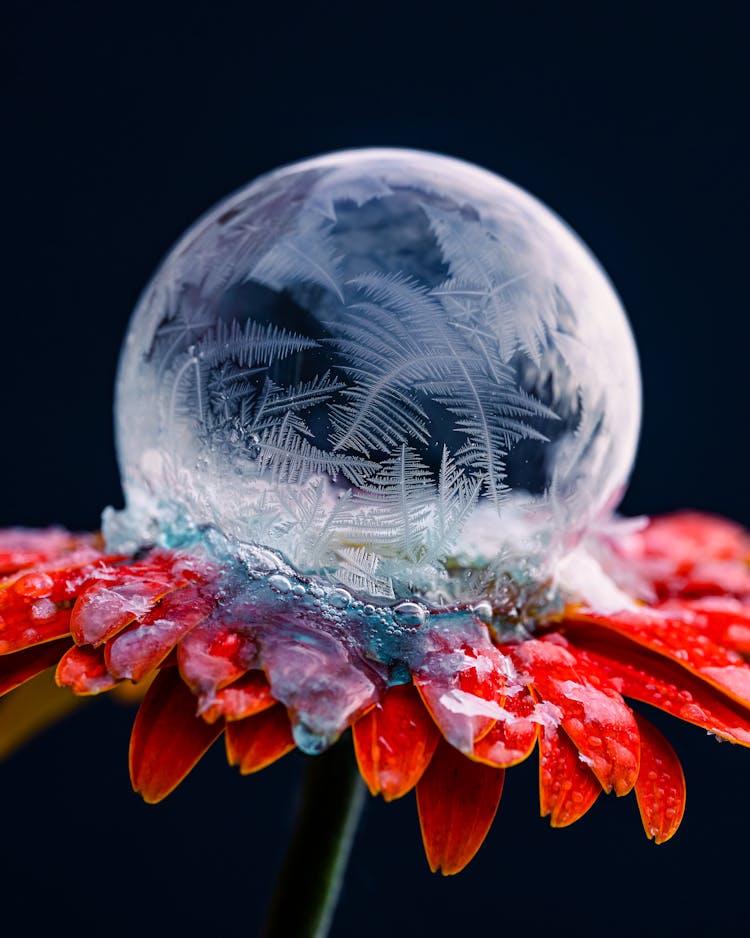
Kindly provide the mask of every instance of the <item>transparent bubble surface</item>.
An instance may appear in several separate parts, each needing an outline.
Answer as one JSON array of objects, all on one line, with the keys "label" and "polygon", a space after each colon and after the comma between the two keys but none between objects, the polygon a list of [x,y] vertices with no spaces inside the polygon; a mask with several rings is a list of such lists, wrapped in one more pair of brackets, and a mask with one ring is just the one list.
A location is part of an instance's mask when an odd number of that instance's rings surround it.
[{"label": "transparent bubble surface", "polygon": [[[640,422],[640,380],[634,343],[621,303],[601,268],[579,239],[544,205],[504,179],[464,162],[427,153],[402,150],[361,150],[336,153],[289,166],[260,178],[213,209],[186,234],[166,259],[138,302],[123,349],[117,387],[117,435],[127,508],[104,519],[110,546],[125,547],[156,542],[170,546],[212,533],[241,558],[276,575],[275,592],[286,596],[294,586],[288,570],[382,607],[417,600],[433,605],[487,597],[507,574],[540,580],[621,497],[634,457]],[[407,623],[420,612],[407,606],[399,616]]]}]

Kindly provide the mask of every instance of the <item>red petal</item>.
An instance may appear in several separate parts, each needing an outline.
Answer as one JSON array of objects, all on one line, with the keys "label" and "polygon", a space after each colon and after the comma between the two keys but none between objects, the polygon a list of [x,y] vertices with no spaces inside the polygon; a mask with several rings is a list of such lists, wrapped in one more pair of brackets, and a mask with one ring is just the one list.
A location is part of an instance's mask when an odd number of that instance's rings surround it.
[{"label": "red petal", "polygon": [[262,671],[255,670],[249,672],[230,685],[217,691],[212,705],[200,711],[202,718],[210,723],[222,716],[228,721],[242,720],[259,713],[275,705],[277,702],[272,695],[266,676]]},{"label": "red petal", "polygon": [[34,529],[12,528],[0,530],[0,576],[5,576],[19,570],[62,557],[81,548],[96,546],[98,540],[96,535],[82,534],[73,534],[61,528]]},{"label": "red petal", "polygon": [[48,643],[20,651],[10,655],[0,657],[0,696],[6,694],[48,668],[56,664],[65,651],[70,648],[70,642],[67,638],[53,643]]},{"label": "red petal", "polygon": [[132,731],[129,756],[131,778],[134,790],[140,792],[147,803],[157,803],[169,794],[189,773],[223,730],[223,723],[209,724],[196,716],[196,700],[182,681],[176,669],[168,668],[159,673],[149,689],[138,712]]},{"label": "red petal", "polygon": [[226,743],[227,759],[231,765],[238,765],[242,774],[248,774],[261,770],[281,758],[295,747],[288,715],[284,707],[277,705],[251,717],[227,724],[226,731]]},{"label": "red petal", "polygon": [[193,629],[177,646],[178,665],[184,681],[201,700],[203,707],[212,705],[216,692],[240,678],[255,662],[255,645],[253,641],[240,633],[238,627],[222,621],[221,613],[217,613]]},{"label": "red petal", "polygon": [[637,727],[632,712],[618,693],[606,686],[598,688],[585,678],[585,661],[579,665],[571,648],[562,647],[557,640],[529,640],[515,647],[513,657],[521,669],[530,676],[534,693],[558,709],[560,723],[607,792],[614,788],[619,797],[631,790],[637,777],[640,752]]},{"label": "red petal", "polygon": [[659,596],[700,596],[712,594],[742,596],[750,593],[750,536],[742,527],[724,519],[692,512],[686,512],[652,519],[645,529],[617,538],[612,547],[636,573],[639,577],[649,580]]},{"label": "red petal", "polygon": [[353,737],[359,770],[373,796],[382,793],[387,802],[403,796],[415,786],[428,766],[437,745],[440,735],[413,685],[405,684],[390,688],[376,705],[353,725]]},{"label": "red petal", "polygon": [[70,609],[71,601],[89,577],[102,570],[104,562],[98,552],[86,551],[66,559],[66,564],[57,568],[50,566],[24,571],[14,578],[0,583],[0,655],[66,636],[70,629]]},{"label": "red petal", "polygon": [[506,675],[510,660],[494,647],[487,638],[486,644],[438,650],[429,654],[414,675],[414,681],[428,710],[449,744],[467,754],[472,754],[475,743],[490,731],[501,713],[508,682]]},{"label": "red petal", "polygon": [[30,598],[46,597],[57,603],[75,598],[89,579],[93,576],[105,574],[114,569],[111,564],[123,558],[104,555],[100,551],[90,548],[85,548],[51,562],[41,564],[31,569],[20,570],[13,577],[0,581],[0,602],[5,601],[4,594],[6,590]]},{"label": "red petal", "polygon": [[676,567],[687,567],[703,560],[746,560],[750,554],[750,540],[747,533],[740,525],[723,518],[707,514],[686,511],[662,516],[651,520],[647,527],[636,536],[641,556],[662,557],[670,559]]},{"label": "red petal", "polygon": [[687,612],[695,615],[696,623],[703,633],[718,644],[727,646],[744,655],[750,655],[750,606],[731,596],[705,596],[698,599],[687,599],[673,600],[659,607],[661,610],[684,616]]},{"label": "red petal", "polygon": [[588,610],[577,610],[565,616],[564,625],[574,630],[576,623],[592,624],[619,634],[671,660],[745,705],[750,705],[750,668],[737,653],[716,644],[686,616],[678,617],[651,610],[622,611],[608,616],[598,615]]},{"label": "red petal", "polygon": [[540,754],[539,771],[540,810],[543,817],[549,815],[552,827],[565,827],[580,819],[593,805],[602,789],[600,783],[588,767],[582,763],[578,752],[566,734],[552,728],[546,728],[539,733],[539,750]]},{"label": "red petal", "polygon": [[138,681],[161,664],[180,640],[208,616],[212,608],[214,597],[195,584],[188,584],[164,597],[139,623],[122,632],[106,643],[105,654],[108,668],[115,676]]},{"label": "red petal", "polygon": [[417,785],[417,800],[420,823],[427,860],[433,873],[440,869],[444,876],[460,872],[476,854],[492,825],[502,793],[505,770],[493,768],[471,760],[441,739],[429,766]]},{"label": "red petal", "polygon": [[625,696],[654,706],[684,721],[701,727],[717,735],[745,746],[750,746],[750,713],[743,707],[672,662],[614,635],[592,631],[576,633],[575,639],[577,655],[585,657],[590,678],[604,680]]},{"label": "red petal", "polygon": [[678,595],[686,597],[699,597],[707,595],[728,595],[745,596],[750,594],[750,571],[745,561],[713,561],[696,564],[685,577],[667,581],[661,595]]},{"label": "red petal", "polygon": [[13,603],[0,603],[0,656],[68,636],[70,631],[70,609],[59,609],[55,603],[45,598],[30,602],[23,598]]},{"label": "red petal", "polygon": [[71,615],[71,631],[77,644],[99,645],[120,631],[131,622],[142,619],[161,597],[185,584],[195,577],[186,571],[187,559],[181,555],[154,552],[143,561],[104,571],[85,585],[79,595]]},{"label": "red petal", "polygon": [[56,680],[59,686],[68,686],[78,695],[83,696],[97,694],[111,689],[117,684],[117,680],[108,672],[104,658],[103,650],[86,647],[72,646],[60,660],[56,672]]},{"label": "red petal", "polygon": [[684,774],[679,759],[671,746],[659,731],[648,721],[638,715],[638,723],[641,736],[641,768],[635,788],[640,814],[646,835],[659,844],[669,840],[677,830],[684,814],[686,794]]},{"label": "red petal", "polygon": [[501,768],[508,768],[526,759],[532,752],[537,739],[539,724],[529,719],[534,714],[535,702],[526,688],[522,688],[514,694],[505,698],[503,709],[508,715],[508,719],[498,721],[482,739],[476,742],[471,758]]},{"label": "red petal", "polygon": [[343,637],[321,630],[316,623],[309,624],[291,617],[287,621],[279,616],[275,628],[265,629],[259,642],[259,661],[266,673],[274,696],[283,702],[308,737],[315,737],[314,744],[330,744],[377,701],[384,688],[379,673],[360,657],[352,654]]}]

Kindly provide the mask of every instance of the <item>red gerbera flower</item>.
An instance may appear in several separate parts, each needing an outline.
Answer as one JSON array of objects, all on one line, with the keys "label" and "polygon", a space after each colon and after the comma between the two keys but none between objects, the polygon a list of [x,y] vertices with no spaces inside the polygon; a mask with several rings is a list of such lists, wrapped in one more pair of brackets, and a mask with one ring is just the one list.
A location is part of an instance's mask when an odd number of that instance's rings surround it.
[{"label": "red gerbera flower", "polygon": [[[611,570],[635,574],[651,598],[604,610],[574,604],[505,632],[484,608],[439,610],[401,630],[402,651],[417,634],[420,653],[409,674],[388,676],[347,639],[340,622],[326,615],[303,583],[249,581],[234,601],[227,596],[227,572],[202,553],[153,549],[136,557],[108,556],[94,538],[57,531],[4,531],[0,540],[0,692],[6,693],[53,665],[58,683],[81,695],[99,694],[125,682],[152,682],[140,707],[131,736],[130,767],[133,786],[149,803],[161,800],[179,784],[216,739],[224,735],[228,760],[245,775],[262,769],[302,743],[308,750],[330,744],[351,725],[359,769],[370,791],[391,801],[414,789],[429,867],[449,875],[462,869],[477,852],[491,825],[503,791],[504,771],[538,751],[541,812],[558,828],[572,824],[589,810],[601,792],[635,793],[646,834],[660,844],[675,834],[684,813],[685,784],[679,760],[664,736],[629,704],[644,702],[729,741],[750,746],[750,667],[742,657],[750,648],[750,536],[738,526],[717,518],[687,513],[655,519],[641,529],[597,540]],[[265,606],[263,589],[271,588],[285,601]]]},{"label": "red gerbera flower", "polygon": [[[608,521],[632,468],[640,417],[640,380],[634,343],[618,298],[593,258],[548,209],[504,181],[442,156],[378,149],[330,155],[271,173],[208,214],[177,244],[139,302],[122,352],[118,382],[117,433],[126,504],[123,512],[104,511],[103,538],[57,531],[0,533],[0,694],[54,666],[57,683],[82,698],[129,685],[145,689],[130,740],[132,786],[151,804],[171,793],[221,735],[229,762],[249,775],[297,748],[329,767],[352,739],[359,771],[371,793],[392,801],[414,789],[429,867],[448,875],[462,870],[481,846],[499,806],[506,771],[538,751],[541,812],[560,828],[584,816],[601,792],[636,796],[646,835],[661,843],[677,831],[686,805],[683,772],[670,743],[636,709],[642,702],[743,746],[750,743],[750,536],[729,522],[689,513],[642,523]],[[288,879],[309,934],[323,934],[310,918],[326,919],[360,783],[343,785],[324,824],[302,837],[307,845],[337,839]],[[330,798],[339,769],[322,778],[311,813]],[[274,917],[274,935],[301,934],[287,919]],[[322,879],[303,902],[298,887],[312,876]]]}]

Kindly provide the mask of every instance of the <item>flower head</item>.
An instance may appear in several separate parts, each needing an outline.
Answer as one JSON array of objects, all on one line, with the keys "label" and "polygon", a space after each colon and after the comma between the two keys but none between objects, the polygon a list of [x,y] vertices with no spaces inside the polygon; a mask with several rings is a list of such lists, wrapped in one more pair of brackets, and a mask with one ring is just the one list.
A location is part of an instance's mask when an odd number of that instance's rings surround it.
[{"label": "flower head", "polygon": [[206,553],[155,549],[129,557],[108,555],[93,539],[60,532],[3,532],[0,541],[0,691],[6,693],[53,665],[58,682],[80,695],[99,694],[123,682],[150,683],[134,723],[130,751],[131,783],[149,803],[161,800],[183,780],[215,740],[224,735],[228,760],[245,775],[260,770],[298,746],[311,754],[333,744],[350,726],[360,771],[371,792],[395,800],[415,788],[425,849],[431,868],[449,874],[461,870],[477,851],[490,828],[501,797],[505,771],[538,751],[541,812],[560,828],[584,816],[601,793],[636,794],[646,835],[660,843],[674,835],[684,812],[685,784],[679,760],[662,734],[636,708],[643,702],[737,744],[750,746],[750,668],[742,657],[750,650],[750,536],[739,527],[720,519],[688,513],[655,519],[637,531],[627,527],[598,537],[599,557],[617,580],[639,583],[648,600],[623,594],[619,608],[572,603],[514,617],[490,606],[400,610],[387,622],[370,623],[368,609],[338,588],[326,594],[312,583],[274,573],[264,576],[221,563]]},{"label": "flower head", "polygon": [[673,835],[684,813],[685,787],[679,761],[667,741],[631,704],[646,703],[736,743],[750,745],[750,584],[748,535],[726,521],[686,514],[640,524],[611,520],[633,462],[640,418],[640,380],[634,343],[621,303],[594,258],[548,208],[506,181],[459,161],[408,150],[341,152],[284,168],[249,185],[194,226],[169,255],[138,303],[121,355],[116,414],[126,509],[104,512],[103,539],[60,532],[5,531],[0,541],[0,692],[7,692],[54,665],[57,683],[84,697],[131,683],[147,687],[133,729],[129,758],[133,786],[150,803],[166,797],[222,734],[229,761],[247,775],[297,748],[314,757],[350,730],[361,774],[371,792],[393,800],[414,789],[430,868],[455,874],[477,853],[498,808],[506,770],[538,751],[541,812],[562,827],[586,814],[601,792],[636,795],[647,835],[660,843]]}]

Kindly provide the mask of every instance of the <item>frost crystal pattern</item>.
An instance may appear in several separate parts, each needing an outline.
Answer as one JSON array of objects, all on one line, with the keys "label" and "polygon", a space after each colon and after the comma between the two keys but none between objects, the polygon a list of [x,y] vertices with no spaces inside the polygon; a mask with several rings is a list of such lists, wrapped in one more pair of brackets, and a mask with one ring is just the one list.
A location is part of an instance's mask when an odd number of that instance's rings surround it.
[{"label": "frost crystal pattern", "polygon": [[415,596],[436,603],[479,595],[522,555],[542,564],[564,552],[619,497],[629,472],[640,426],[640,387],[634,344],[620,303],[598,264],[574,234],[540,202],[496,175],[452,159],[408,150],[363,150],[337,153],[287,167],[261,178],[219,205],[193,227],[168,256],[138,304],[124,348],[118,383],[118,441],[127,501],[125,513],[106,522],[110,540],[174,544],[214,528],[236,547],[338,585],[381,604]]}]

